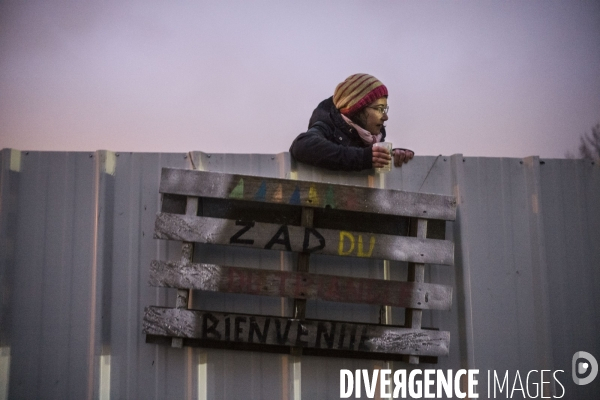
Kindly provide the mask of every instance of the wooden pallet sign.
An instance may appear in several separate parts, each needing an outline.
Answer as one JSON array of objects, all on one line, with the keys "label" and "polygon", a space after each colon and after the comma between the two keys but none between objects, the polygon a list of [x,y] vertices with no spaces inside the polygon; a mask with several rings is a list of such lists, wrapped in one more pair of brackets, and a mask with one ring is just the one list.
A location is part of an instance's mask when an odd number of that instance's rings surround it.
[{"label": "wooden pallet sign", "polygon": [[[160,187],[163,198],[162,211],[156,216],[155,238],[182,241],[182,257],[175,261],[153,260],[150,267],[151,286],[178,288],[176,308],[146,307],[143,324],[148,343],[168,342],[176,348],[185,345],[315,355],[401,360],[416,363],[449,354],[449,332],[421,328],[421,310],[449,310],[452,302],[452,287],[423,282],[425,264],[453,265],[453,243],[444,239],[444,223],[455,219],[456,203],[452,196],[448,196],[272,178],[163,168]],[[298,270],[282,271],[198,263],[193,260],[193,243],[248,247],[298,253]],[[188,309],[189,290],[294,298],[293,314],[288,317],[226,313]],[[407,282],[326,275],[310,273],[310,257],[315,254],[408,261],[409,275]],[[307,319],[305,315],[306,299],[400,307],[406,308],[406,326],[381,325]]]}]

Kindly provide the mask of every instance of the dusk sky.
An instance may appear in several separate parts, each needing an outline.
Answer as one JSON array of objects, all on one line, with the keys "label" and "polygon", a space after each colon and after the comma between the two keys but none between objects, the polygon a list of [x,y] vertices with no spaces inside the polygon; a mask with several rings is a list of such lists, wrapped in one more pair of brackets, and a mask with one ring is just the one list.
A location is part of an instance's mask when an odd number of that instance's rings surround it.
[{"label": "dusk sky", "polygon": [[377,76],[389,89],[388,139],[397,147],[412,147],[418,156],[461,153],[467,156],[522,157],[533,155],[556,158],[577,149],[579,137],[600,121],[600,1],[280,1],[21,1],[0,1],[0,147],[24,150],[170,152],[203,151],[209,153],[277,153],[288,150],[293,139],[306,129],[312,110],[322,100],[332,95],[337,84],[353,73],[363,72]]}]

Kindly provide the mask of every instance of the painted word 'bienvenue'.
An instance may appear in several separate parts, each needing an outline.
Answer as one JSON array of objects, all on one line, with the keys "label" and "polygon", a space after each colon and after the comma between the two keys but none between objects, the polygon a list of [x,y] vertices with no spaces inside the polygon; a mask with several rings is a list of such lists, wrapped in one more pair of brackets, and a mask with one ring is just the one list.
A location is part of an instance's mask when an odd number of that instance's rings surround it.
[{"label": "painted word 'bienvenue'", "polygon": [[297,320],[282,318],[219,314],[205,312],[202,316],[201,338],[212,340],[293,346],[347,350],[369,351],[366,343],[370,338],[367,334],[367,329],[366,325],[340,323],[324,321],[313,323],[301,322]]}]

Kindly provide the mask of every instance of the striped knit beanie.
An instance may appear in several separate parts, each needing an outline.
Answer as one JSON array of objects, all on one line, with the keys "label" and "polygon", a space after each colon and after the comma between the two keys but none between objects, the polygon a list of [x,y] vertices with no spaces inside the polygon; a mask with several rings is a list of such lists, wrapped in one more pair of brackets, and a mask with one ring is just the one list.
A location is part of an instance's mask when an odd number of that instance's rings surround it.
[{"label": "striped knit beanie", "polygon": [[343,82],[337,85],[334,93],[333,100],[335,105],[343,115],[350,115],[373,102],[381,97],[389,95],[385,85],[375,77],[371,75],[359,73],[350,76]]}]

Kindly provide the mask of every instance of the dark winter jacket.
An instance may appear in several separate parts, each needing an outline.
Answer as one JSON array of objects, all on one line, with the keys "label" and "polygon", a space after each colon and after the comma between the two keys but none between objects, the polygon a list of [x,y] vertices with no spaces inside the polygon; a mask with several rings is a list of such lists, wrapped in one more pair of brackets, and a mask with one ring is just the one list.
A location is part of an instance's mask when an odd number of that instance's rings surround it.
[{"label": "dark winter jacket", "polygon": [[[308,131],[299,135],[290,146],[290,154],[297,160],[304,163],[332,170],[358,171],[372,168],[372,147],[364,143],[356,130],[345,122],[338,109],[334,106],[332,96],[320,103],[314,111],[310,120]],[[386,134],[383,128],[381,141],[384,141]]]}]

